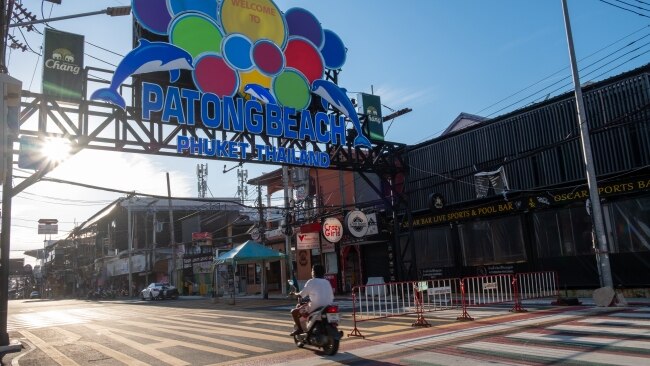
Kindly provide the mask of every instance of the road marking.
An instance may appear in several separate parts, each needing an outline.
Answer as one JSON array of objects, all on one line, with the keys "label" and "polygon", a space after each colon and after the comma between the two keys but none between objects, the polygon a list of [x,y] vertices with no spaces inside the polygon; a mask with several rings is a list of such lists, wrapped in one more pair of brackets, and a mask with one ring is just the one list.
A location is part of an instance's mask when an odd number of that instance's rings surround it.
[{"label": "road marking", "polygon": [[551,315],[516,321],[512,321],[500,324],[490,325],[471,328],[453,331],[417,338],[405,342],[397,343],[409,347],[413,347],[428,344],[426,345],[437,343],[463,338],[471,337],[482,334],[498,332],[516,328],[558,321],[563,321],[574,318],[575,316],[559,314],[557,315]]},{"label": "road marking", "polygon": [[617,313],[611,314],[611,316],[625,318],[647,319],[650,319],[650,313],[639,313],[635,312],[633,313]]},{"label": "road marking", "polygon": [[69,358],[52,346],[32,333],[26,330],[21,330],[20,333],[55,362],[62,366],[69,366],[80,365]]},{"label": "road marking", "polygon": [[499,355],[514,356],[520,360],[530,361],[532,359],[539,359],[550,360],[563,363],[571,362],[576,363],[611,364],[611,365],[632,366],[647,364],[648,360],[646,357],[638,357],[615,354],[590,350],[586,351],[573,350],[543,347],[534,347],[530,345],[521,346],[512,344],[503,344],[488,342],[475,342],[468,344],[460,345],[459,348],[493,355]]},{"label": "road marking", "polygon": [[[243,330],[245,333],[242,334],[252,334],[257,336],[253,338],[260,338],[259,332],[273,334],[281,336],[288,334],[287,332],[277,330],[273,330],[264,328],[253,328],[249,326],[242,326],[233,324],[225,323],[209,323],[213,325],[226,328],[231,328],[225,331],[225,329],[221,330],[223,333],[232,334],[233,331],[230,329],[234,329]],[[205,327],[207,322],[203,321],[197,320],[192,320],[186,319],[180,323],[185,324],[190,323]],[[164,317],[160,318],[172,321],[169,317]],[[250,319],[250,317],[246,317],[246,319]],[[264,339],[268,339],[266,336]]]},{"label": "road marking", "polygon": [[573,332],[584,333],[597,333],[611,335],[640,336],[650,337],[650,329],[638,329],[626,327],[585,326],[563,325],[558,325],[547,328],[547,329]]},{"label": "road marking", "polygon": [[[187,325],[181,325],[177,326],[158,323],[151,323],[140,321],[118,321],[121,323],[132,326],[148,329],[155,327],[156,331],[178,335],[184,337],[207,342],[214,343],[258,353],[270,352],[270,349],[263,348],[232,341],[223,340],[218,338],[188,333]],[[267,340],[272,336],[266,336],[257,334],[250,332],[242,332],[223,329],[206,328],[204,325],[203,329],[197,329],[204,333],[244,337],[256,339]],[[239,357],[243,355],[228,351],[221,350],[220,351],[233,353],[232,357]],[[273,339],[277,341],[286,341],[285,337],[280,339]],[[194,330],[198,327],[193,326]],[[177,323],[183,324],[182,321]]]},{"label": "road marking", "polygon": [[[138,351],[149,355],[158,361],[175,366],[181,366],[190,365],[190,364],[180,359],[167,354],[151,347],[151,345],[140,344],[132,340],[114,333],[115,332],[128,334],[133,332],[124,331],[119,329],[112,330],[112,329],[90,324],[86,324],[85,326],[95,331],[100,335],[110,338],[115,341],[122,343]],[[138,337],[149,338],[149,335],[136,334]]]},{"label": "road marking", "polygon": [[650,341],[643,341],[627,340],[612,338],[607,338],[588,336],[581,336],[557,334],[546,334],[524,332],[506,336],[508,338],[532,341],[547,342],[551,342],[561,344],[565,344],[586,345],[590,346],[618,348],[639,350],[646,351],[650,351]]},{"label": "road marking", "polygon": [[600,318],[588,318],[577,321],[583,323],[597,324],[620,325],[646,326],[650,326],[650,321],[644,320],[637,320],[639,319],[631,320],[620,319]]},{"label": "road marking", "polygon": [[399,361],[406,361],[405,363],[410,365],[414,364],[419,365],[430,365],[453,366],[473,366],[481,364],[484,364],[492,366],[507,366],[524,365],[515,363],[507,362],[507,363],[495,361],[488,361],[474,358],[457,356],[448,354],[433,352],[422,352],[402,358]]},{"label": "road marking", "polygon": [[110,357],[127,365],[132,366],[148,366],[151,364],[145,363],[127,355],[119,352],[100,344],[93,342],[81,341],[76,344],[80,344],[94,349]]}]

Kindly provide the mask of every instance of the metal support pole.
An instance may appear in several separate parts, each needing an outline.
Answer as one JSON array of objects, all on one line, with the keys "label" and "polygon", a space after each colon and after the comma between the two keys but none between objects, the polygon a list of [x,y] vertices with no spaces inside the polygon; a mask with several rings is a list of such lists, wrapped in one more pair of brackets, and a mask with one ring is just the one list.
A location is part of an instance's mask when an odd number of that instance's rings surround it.
[{"label": "metal support pole", "polygon": [[[282,278],[282,293],[284,296],[287,292],[287,288],[286,284],[288,279],[293,279],[293,266],[291,254],[291,236],[288,231],[285,234],[285,253],[287,256],[287,263],[286,278]],[[282,170],[282,179],[284,191],[284,208],[287,213],[290,209],[289,200],[289,180],[288,167],[283,165]],[[285,225],[290,225],[287,219],[289,215],[285,215]]]},{"label": "metal support pole", "polygon": [[562,0],[563,11],[566,31],[576,99],[577,113],[581,136],[581,141],[591,204],[591,213],[593,225],[597,243],[596,254],[599,259],[599,269],[601,286],[614,288],[610,264],[608,247],[606,237],[603,217],[593,160],[589,131],[584,104],[575,54],[572,34],[568,10],[567,1]]},{"label": "metal support pole", "polygon": [[133,238],[132,211],[131,205],[131,201],[129,198],[129,205],[127,211],[127,215],[128,215],[127,219],[128,243],[128,279],[129,293],[129,297],[133,297],[133,290],[132,267],[132,260]]},{"label": "metal support pole", "polygon": [[170,244],[172,247],[172,267],[170,283],[175,286],[178,287],[176,283],[176,272],[177,250],[175,240],[174,222],[172,205],[171,194],[169,173],[167,171],[166,175],[168,195],[169,221],[170,235]]}]

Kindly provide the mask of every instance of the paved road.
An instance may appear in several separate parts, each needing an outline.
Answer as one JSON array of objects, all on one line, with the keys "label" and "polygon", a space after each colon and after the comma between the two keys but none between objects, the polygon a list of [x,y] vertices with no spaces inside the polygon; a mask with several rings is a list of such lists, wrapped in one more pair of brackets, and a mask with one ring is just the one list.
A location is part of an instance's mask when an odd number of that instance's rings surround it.
[{"label": "paved road", "polygon": [[[399,317],[358,324],[358,329],[367,338],[353,337],[343,339],[339,354],[327,358],[312,350],[297,349],[288,334],[293,328],[287,312],[292,303],[280,300],[240,300],[235,306],[222,303],[214,304],[207,299],[190,300],[145,302],[137,300],[99,302],[69,300],[55,301],[11,300],[9,310],[9,330],[11,339],[20,339],[25,345],[24,352],[5,356],[4,361],[13,365],[228,365],[234,364],[255,365],[277,364],[302,365],[376,365],[474,365],[481,364],[500,365],[567,364],[650,365],[650,306],[619,308],[571,307],[555,308],[540,306],[527,313],[510,314],[507,307],[486,308],[469,312],[477,320],[470,322],[457,322],[458,311],[443,311],[427,317],[433,327],[417,328],[409,326],[415,320],[410,317]],[[346,312],[341,329],[348,335],[352,329],[351,316]]]}]

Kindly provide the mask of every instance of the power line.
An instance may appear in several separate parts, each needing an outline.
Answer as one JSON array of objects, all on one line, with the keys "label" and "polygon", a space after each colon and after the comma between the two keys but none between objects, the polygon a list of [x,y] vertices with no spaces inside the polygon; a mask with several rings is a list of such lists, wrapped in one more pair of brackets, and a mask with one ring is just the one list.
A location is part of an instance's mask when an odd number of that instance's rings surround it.
[{"label": "power line", "polygon": [[605,0],[597,0],[599,1],[614,7],[630,12],[638,15],[643,17],[650,18],[650,16],[643,14],[640,13],[636,11],[619,6],[615,4],[613,4]]},{"label": "power line", "polygon": [[645,8],[643,7],[628,3],[628,2],[621,0],[613,0],[615,1],[626,5],[643,11],[650,11],[650,9]]},{"label": "power line", "polygon": [[[554,77],[568,69],[568,66],[567,66],[518,91],[472,114],[480,115],[482,112],[500,104],[505,101],[530,89],[535,86],[540,84]],[[581,59],[581,62],[586,60],[624,40],[650,27],[650,25],[646,25],[605,46]],[[508,106],[490,114],[489,117],[522,101],[543,91],[563,80],[568,78],[571,76],[565,76],[561,80],[542,89]],[[625,48],[624,46],[600,59],[599,61],[604,59]],[[628,46],[648,36],[647,34],[627,44]]]}]

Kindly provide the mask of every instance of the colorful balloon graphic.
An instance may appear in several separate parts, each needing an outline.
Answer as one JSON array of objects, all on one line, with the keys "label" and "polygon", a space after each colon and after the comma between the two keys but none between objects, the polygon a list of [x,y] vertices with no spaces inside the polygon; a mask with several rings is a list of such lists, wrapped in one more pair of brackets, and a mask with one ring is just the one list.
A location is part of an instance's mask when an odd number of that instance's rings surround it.
[{"label": "colorful balloon graphic", "polygon": [[270,90],[279,104],[299,109],[308,107],[311,100],[310,87],[315,80],[322,79],[326,69],[340,69],[346,61],[346,48],[337,34],[324,28],[314,14],[302,8],[291,8],[283,14],[272,0],[241,1],[237,0],[132,0],[133,13],[139,23],[150,32],[168,37],[170,43],[188,52],[194,59],[193,77],[197,88],[220,96],[250,95],[244,92],[245,85],[257,85]]},{"label": "colorful balloon graphic", "polygon": [[308,106],[311,100],[310,88],[310,84],[306,78],[298,71],[287,67],[282,73],[275,78],[272,90],[279,104],[299,110],[304,109]]},{"label": "colorful balloon graphic", "polygon": [[274,43],[268,40],[260,40],[253,45],[252,54],[252,58],[255,65],[262,73],[272,76],[279,74],[285,66],[285,59],[281,49]]},{"label": "colorful balloon graphic", "polygon": [[160,35],[166,35],[170,23],[172,18],[167,8],[167,0],[132,0],[132,11],[134,16],[143,28],[153,33]]},{"label": "colorful balloon graphic", "polygon": [[285,17],[287,24],[289,36],[303,37],[309,40],[318,48],[322,47],[324,36],[322,26],[316,17],[308,11],[302,8],[291,8],[285,13]]},{"label": "colorful balloon graphic", "polygon": [[285,50],[286,66],[288,68],[294,68],[303,74],[309,82],[310,86],[314,80],[321,79],[324,73],[324,62],[319,51],[313,43],[306,39],[299,37],[295,38],[291,37],[288,42]]},{"label": "colorful balloon graphic", "polygon": [[218,12],[217,5],[217,1],[201,0],[167,0],[167,6],[170,13],[175,16],[183,12],[189,11],[202,13],[217,21],[217,16]]},{"label": "colorful balloon graphic", "polygon": [[214,20],[202,14],[194,13],[184,13],[180,16],[175,18],[172,22],[169,28],[169,42],[185,50],[195,58],[201,54],[207,52],[221,54],[221,43],[223,36],[220,29]]},{"label": "colorful balloon graphic", "polygon": [[284,46],[287,36],[285,19],[278,7],[270,0],[257,0],[253,1],[223,1],[220,10],[221,23],[226,33],[239,33],[247,36],[252,43],[262,39],[268,39],[281,47]]},{"label": "colorful balloon graphic", "polygon": [[243,35],[239,34],[230,34],[222,42],[222,52],[229,65],[238,70],[245,71],[252,69],[253,65],[253,61],[251,59],[251,51],[252,45],[249,39]]},{"label": "colorful balloon graphic", "polygon": [[346,58],[346,49],[342,41],[337,34],[330,30],[324,30],[324,42],[323,46],[320,50],[324,60],[325,66],[329,69],[340,69],[344,65]]},{"label": "colorful balloon graphic", "polygon": [[220,55],[214,54],[204,54],[195,61],[195,68],[193,74],[194,82],[201,92],[206,93],[213,93],[220,97],[231,96],[237,92],[239,84],[238,74],[227,65],[226,61]]}]

